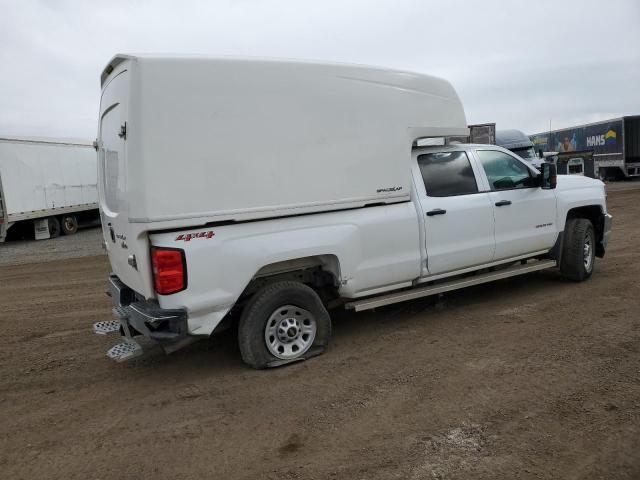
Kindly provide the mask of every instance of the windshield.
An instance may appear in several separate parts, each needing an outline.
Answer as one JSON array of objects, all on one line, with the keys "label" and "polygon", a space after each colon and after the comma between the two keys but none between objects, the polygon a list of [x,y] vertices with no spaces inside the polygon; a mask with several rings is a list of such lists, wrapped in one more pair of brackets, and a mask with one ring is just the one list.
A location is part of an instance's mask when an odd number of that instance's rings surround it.
[{"label": "windshield", "polygon": [[535,150],[533,146],[532,146],[530,147],[529,147],[514,149],[512,151],[519,156],[524,159],[533,159],[537,158],[537,156]]}]

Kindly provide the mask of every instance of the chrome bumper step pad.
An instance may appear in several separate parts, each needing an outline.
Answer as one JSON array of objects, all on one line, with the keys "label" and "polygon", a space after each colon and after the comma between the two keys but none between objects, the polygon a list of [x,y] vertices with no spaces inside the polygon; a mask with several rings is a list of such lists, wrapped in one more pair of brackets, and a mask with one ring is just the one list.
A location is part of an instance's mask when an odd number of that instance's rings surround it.
[{"label": "chrome bumper step pad", "polygon": [[107,357],[118,362],[123,362],[142,355],[143,351],[142,347],[134,340],[127,339],[123,342],[112,347],[107,353]]},{"label": "chrome bumper step pad", "polygon": [[120,320],[115,320],[96,322],[93,327],[95,333],[101,335],[105,335],[118,332],[123,332],[122,342],[113,346],[107,351],[106,356],[111,359],[117,362],[123,362],[142,355],[143,351],[142,347],[134,340],[131,334],[127,320],[128,315],[125,309],[121,307],[115,307],[112,311],[116,317],[120,318]]},{"label": "chrome bumper step pad", "polygon": [[109,321],[103,321],[97,322],[93,325],[94,333],[101,335],[107,335],[107,334],[119,332],[121,325],[119,321],[115,320]]}]

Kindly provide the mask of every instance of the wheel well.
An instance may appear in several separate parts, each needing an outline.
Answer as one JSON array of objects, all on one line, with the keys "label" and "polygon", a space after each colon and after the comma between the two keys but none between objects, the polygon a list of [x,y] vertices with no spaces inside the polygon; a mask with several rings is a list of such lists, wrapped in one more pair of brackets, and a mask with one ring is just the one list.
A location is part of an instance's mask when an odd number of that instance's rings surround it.
[{"label": "wheel well", "polygon": [[316,256],[304,257],[277,262],[263,266],[254,276],[243,292],[240,298],[241,302],[246,300],[258,290],[273,282],[286,280],[295,281],[308,285],[318,293],[325,303],[337,297],[337,291],[340,280],[339,262],[335,255],[318,255]]},{"label": "wheel well", "polygon": [[590,220],[594,227],[594,231],[596,239],[596,256],[604,256],[604,248],[602,245],[604,230],[604,214],[601,207],[597,205],[592,205],[590,206],[586,206],[574,208],[568,211],[567,216],[567,220],[574,218],[582,218]]},{"label": "wheel well", "polygon": [[604,179],[621,180],[626,177],[624,169],[621,167],[600,167],[599,170],[599,176],[606,178]]}]

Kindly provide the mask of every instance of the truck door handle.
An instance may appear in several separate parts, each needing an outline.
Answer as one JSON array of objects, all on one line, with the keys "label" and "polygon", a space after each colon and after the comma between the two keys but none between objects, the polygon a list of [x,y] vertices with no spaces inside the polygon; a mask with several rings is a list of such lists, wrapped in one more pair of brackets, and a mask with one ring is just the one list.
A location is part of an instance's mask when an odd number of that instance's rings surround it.
[{"label": "truck door handle", "polygon": [[504,206],[511,205],[512,202],[507,200],[502,200],[497,202],[496,201],[495,205],[501,207],[499,206]]},{"label": "truck door handle", "polygon": [[446,214],[446,210],[437,208],[439,209],[434,209],[427,212],[426,214],[427,216],[442,215]]}]

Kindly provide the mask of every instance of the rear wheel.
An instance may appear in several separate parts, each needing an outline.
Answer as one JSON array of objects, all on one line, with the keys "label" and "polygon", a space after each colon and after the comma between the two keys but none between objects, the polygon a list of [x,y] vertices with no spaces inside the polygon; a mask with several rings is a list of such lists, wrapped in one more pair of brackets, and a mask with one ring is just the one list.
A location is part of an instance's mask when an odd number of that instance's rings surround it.
[{"label": "rear wheel", "polygon": [[575,218],[567,220],[564,231],[565,235],[560,268],[562,276],[569,280],[578,282],[583,281],[590,277],[593,271],[595,260],[595,235],[593,225],[589,220],[581,218]]},{"label": "rear wheel", "polygon": [[329,314],[315,291],[302,283],[290,281],[283,281],[266,286],[254,295],[243,310],[238,330],[238,337],[241,354],[245,363],[257,369],[281,365],[308,358],[322,352],[328,343],[331,332],[331,324]]},{"label": "rear wheel", "polygon": [[56,238],[60,235],[61,231],[61,226],[59,221],[58,218],[54,217],[49,217],[48,220],[48,226],[50,238]]},{"label": "rear wheel", "polygon": [[77,219],[75,215],[67,215],[62,217],[61,228],[63,235],[70,235],[75,234],[78,230],[78,224]]}]

